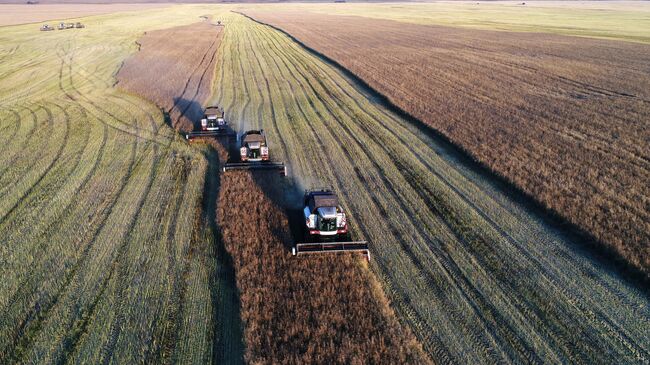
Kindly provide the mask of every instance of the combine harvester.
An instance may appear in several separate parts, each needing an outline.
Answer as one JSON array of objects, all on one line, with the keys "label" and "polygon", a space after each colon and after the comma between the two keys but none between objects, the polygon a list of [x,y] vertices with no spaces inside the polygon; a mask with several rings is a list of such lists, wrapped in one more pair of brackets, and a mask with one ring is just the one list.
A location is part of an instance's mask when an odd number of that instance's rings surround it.
[{"label": "combine harvester", "polygon": [[209,138],[234,135],[232,133],[228,133],[228,125],[225,119],[225,114],[223,109],[217,106],[210,106],[205,109],[204,114],[201,120],[201,130],[190,132],[185,135],[186,139],[191,142],[193,140],[197,138]]},{"label": "combine harvester", "polygon": [[240,143],[239,154],[239,158],[240,162],[236,162],[226,163],[223,168],[224,172],[235,170],[275,170],[280,171],[283,176],[287,176],[287,169],[284,162],[270,162],[269,149],[265,135],[263,130],[251,130],[244,133],[239,139]]},{"label": "combine harvester", "polygon": [[367,241],[350,241],[346,216],[342,208],[339,204],[336,194],[330,189],[320,189],[318,190],[307,190],[304,195],[304,203],[305,235],[308,242],[298,243],[293,247],[292,252],[294,256],[317,253],[360,252],[364,254],[369,261],[370,253],[368,247]]}]

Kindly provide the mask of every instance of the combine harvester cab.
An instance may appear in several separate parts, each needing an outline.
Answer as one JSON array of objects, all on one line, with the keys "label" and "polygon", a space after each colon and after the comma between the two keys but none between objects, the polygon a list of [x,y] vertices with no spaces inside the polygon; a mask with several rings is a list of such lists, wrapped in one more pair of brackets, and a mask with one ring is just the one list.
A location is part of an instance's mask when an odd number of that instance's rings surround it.
[{"label": "combine harvester cab", "polygon": [[228,124],[225,119],[225,114],[223,109],[217,106],[210,106],[205,109],[204,114],[201,120],[201,129],[198,131],[190,132],[185,135],[186,139],[190,142],[196,138],[209,138],[223,136],[229,136],[233,134],[228,132]]},{"label": "combine harvester cab", "polygon": [[266,137],[263,130],[251,130],[246,132],[240,137],[239,158],[240,162],[227,163],[223,168],[223,172],[234,170],[274,170],[279,171],[283,176],[287,176],[287,169],[284,162],[271,162]]},{"label": "combine harvester cab", "polygon": [[323,253],[352,252],[360,252],[364,254],[369,261],[370,253],[368,247],[367,241],[353,241],[349,240],[348,224],[345,213],[339,203],[336,194],[330,189],[320,189],[318,190],[306,190],[304,197],[304,207],[303,211],[305,222],[305,234],[308,242],[297,243],[291,252],[295,256],[306,254]]}]

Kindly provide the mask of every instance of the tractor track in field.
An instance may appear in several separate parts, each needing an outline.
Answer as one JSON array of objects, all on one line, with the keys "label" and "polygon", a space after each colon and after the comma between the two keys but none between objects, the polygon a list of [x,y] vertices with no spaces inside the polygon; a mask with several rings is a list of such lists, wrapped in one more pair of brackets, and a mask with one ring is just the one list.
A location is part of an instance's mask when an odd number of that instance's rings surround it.
[{"label": "tractor track in field", "polygon": [[[244,95],[245,103],[236,103],[241,105],[238,115],[242,116],[244,119],[239,121],[239,134],[242,134],[244,131],[244,126],[248,123],[247,118],[245,114],[251,101],[250,94],[247,83],[243,81],[242,82],[245,97]],[[239,67],[240,77],[245,80],[243,65],[240,60]],[[242,45],[237,43],[237,54],[241,54],[242,50]],[[235,100],[232,101],[235,103]]]},{"label": "tractor track in field", "polygon": [[[132,154],[131,164],[129,168],[129,172],[125,177],[125,179],[118,192],[116,197],[112,201],[107,213],[95,232],[94,237],[89,242],[86,246],[84,253],[80,259],[75,263],[75,268],[72,272],[72,274],[68,276],[67,283],[69,284],[72,279],[76,273],[77,270],[83,262],[84,262],[88,252],[91,247],[97,236],[101,231],[104,224],[108,218],[111,214],[112,208],[119,200],[122,193],[124,189],[127,185],[131,175],[131,171],[138,165],[141,163],[146,155],[146,151],[142,151],[142,155],[138,161],[134,160],[136,153],[138,143],[137,142],[138,138],[136,137],[133,145]],[[58,298],[62,292],[66,289],[67,285],[63,285],[56,295],[53,303],[47,308],[47,312],[57,302]],[[111,126],[107,123],[104,123],[104,137],[102,146],[102,150],[105,145],[107,133],[106,127],[107,128]],[[104,154],[100,154],[92,170],[95,170],[99,161]],[[73,348],[76,346],[76,342],[73,340],[71,344],[68,339],[66,343]],[[83,332],[73,334],[73,337],[79,338],[79,336],[83,335]],[[82,94],[75,90],[71,76],[70,79],[71,86],[77,93]],[[92,176],[92,174],[89,174],[86,183]],[[60,89],[65,93],[70,97],[64,89]],[[83,106],[79,105],[83,110],[87,110]],[[60,82],[58,86],[62,87],[62,82]],[[31,338],[34,336],[26,336],[25,338]],[[100,291],[104,292],[105,287]],[[97,118],[100,122],[101,122],[101,118]],[[154,144],[154,149],[158,149],[157,148]],[[63,67],[63,58],[61,67]],[[71,66],[70,68],[70,73],[72,71]],[[62,78],[62,71],[60,75]],[[36,327],[39,328],[38,324]],[[95,300],[95,305],[97,302]],[[37,306],[40,308],[40,305]],[[139,215],[139,209],[138,212]]]},{"label": "tractor track in field", "polygon": [[[252,74],[255,85],[257,85],[257,91],[260,98],[260,102],[257,109],[258,118],[255,123],[255,129],[261,129],[262,113],[262,109],[266,99],[263,95],[260,85],[254,71],[250,74]],[[283,151],[289,151],[288,147],[284,139],[282,138],[277,125],[275,106],[271,100],[268,104],[270,106],[273,123],[274,132],[278,137],[281,143]],[[261,65],[259,56],[251,45],[254,42],[250,42],[250,34],[248,34],[249,40],[249,48],[253,56],[252,59],[255,59],[259,68],[259,69],[263,76],[265,86],[269,95],[271,94],[270,86],[265,74]],[[287,109],[283,99],[283,109]]]},{"label": "tractor track in field", "polygon": [[[52,79],[56,78],[57,74],[51,73],[46,77],[42,78],[35,82],[31,82],[27,87],[22,88],[20,92],[16,92],[12,93],[10,97],[2,99],[0,105],[4,105],[16,102],[18,100],[26,97],[30,95],[34,94],[34,90],[42,90],[42,86],[48,83]],[[54,45],[53,49],[55,47],[58,57],[58,51],[63,42],[59,42]],[[15,67],[11,72],[13,73],[20,72],[24,67]],[[35,66],[45,62],[45,60],[43,60],[31,66]],[[0,77],[0,80],[5,78],[9,75],[5,74]]]},{"label": "tractor track in field", "polygon": [[[50,116],[52,115],[51,111],[42,104],[40,104],[35,108],[25,107],[25,109],[29,111],[32,117],[33,122],[32,126],[25,136],[21,143],[20,151],[15,152],[9,162],[0,171],[0,182],[5,174],[20,158],[29,144],[29,140],[34,137],[35,132],[39,132],[37,130],[38,118],[36,113],[38,110],[42,110]],[[2,198],[9,186],[4,186],[0,191],[0,198]],[[33,158],[31,163],[26,170],[30,170],[38,161]],[[51,134],[47,134],[44,139],[44,145],[48,142]],[[49,124],[49,129],[51,129],[53,121],[50,117],[47,121]]]},{"label": "tractor track in field", "polygon": [[17,45],[6,51],[4,51],[0,57],[0,62],[2,62],[10,56],[14,55],[19,48],[20,46],[21,45]]},{"label": "tractor track in field", "polygon": [[[214,63],[217,54],[217,50],[222,36],[220,31],[216,36],[214,40],[203,55],[200,62],[196,66],[191,73],[186,82],[183,89],[180,94],[180,98],[184,97],[188,90],[190,84],[195,75],[202,70],[201,75],[195,88],[194,93],[190,99],[188,99],[188,103],[182,110],[178,108],[178,101],[174,102],[173,106],[166,112],[170,113],[175,108],[179,109],[180,113],[172,127],[176,127],[180,120],[186,113],[192,105],[192,102],[196,101],[196,99],[201,90],[201,87],[207,73],[211,69],[206,67]],[[203,67],[203,65],[210,52],[212,52],[209,62]]]},{"label": "tractor track in field", "polygon": [[[88,147],[91,133],[89,128],[85,124],[82,128],[87,132],[83,134],[83,141],[77,150],[66,152],[68,160],[72,154],[72,161],[63,161],[55,166],[51,172],[56,178],[53,182],[49,182],[49,184],[44,181],[45,186],[35,193],[25,197],[21,200],[18,208],[25,209],[32,205],[31,211],[37,212],[41,210],[49,211],[49,209],[43,209],[44,205],[50,206],[51,199],[46,200],[46,198],[56,197],[80,166],[83,154]],[[25,226],[34,226],[29,218],[30,222],[26,221],[22,222],[15,228],[13,228],[14,232],[21,232]],[[57,170],[64,170],[62,175],[57,174]],[[45,216],[39,214],[39,219],[45,219]],[[4,223],[0,223],[1,228]],[[69,146],[67,144],[64,148]]]},{"label": "tractor track in field", "polygon": [[[138,144],[136,139],[132,145],[130,162],[128,172],[125,176],[114,197],[107,196],[102,202],[110,204],[106,208],[96,212],[93,218],[97,217],[97,225],[94,231],[85,230],[86,234],[82,234],[83,237],[79,240],[79,247],[83,247],[82,254],[76,261],[72,269],[61,286],[52,297],[49,304],[45,304],[35,303],[33,308],[43,308],[38,310],[44,313],[42,316],[37,317],[38,322],[31,324],[29,320],[33,315],[29,315],[27,320],[20,326],[26,329],[28,325],[36,331],[25,336],[21,335],[20,331],[13,337],[22,341],[20,348],[28,349],[32,339],[41,328],[39,323],[42,319],[47,318],[47,314],[57,304],[60,297],[66,290],[80,268],[85,262],[88,257],[89,252],[103,228],[107,220],[110,216],[116,203],[119,201],[131,175],[131,171],[136,168],[142,162],[142,158],[138,160],[135,159]],[[95,227],[93,225],[88,225],[87,228]],[[93,176],[89,175],[88,180]],[[14,345],[13,348],[19,348]],[[92,315],[91,311],[88,315]],[[71,323],[70,327],[74,327]],[[33,309],[34,313],[37,310]],[[35,277],[31,275],[28,277]],[[23,354],[27,351],[26,349]]]},{"label": "tractor track in field", "polygon": [[[219,97],[222,98],[225,96],[224,89],[225,88],[223,80],[224,80],[225,58],[220,58],[221,62],[221,80],[219,88],[220,92]],[[235,98],[230,98],[227,104],[224,104],[224,109],[228,114],[234,114],[230,111],[234,109]],[[230,43],[229,46],[228,54],[234,54],[234,47],[233,43]],[[228,33],[226,31],[223,37],[228,37]],[[222,47],[224,43],[223,41],[220,47]],[[232,59],[230,59],[229,63],[232,63]]]},{"label": "tractor track in field", "polygon": [[[159,362],[163,359],[167,359],[175,354],[176,347],[179,341],[180,331],[182,324],[187,287],[186,283],[184,279],[189,271],[191,261],[189,257],[191,249],[189,246],[183,258],[185,259],[181,270],[177,270],[177,264],[174,244],[174,240],[177,231],[178,217],[182,205],[185,201],[187,183],[176,184],[180,192],[174,201],[170,200],[170,203],[174,203],[173,213],[169,227],[166,233],[166,245],[168,265],[167,274],[171,281],[171,295],[169,295],[165,307],[171,309],[167,315],[166,326],[159,331],[157,330],[151,331],[154,333],[152,342],[158,344],[157,347],[150,350],[145,358],[146,363],[155,361]],[[180,171],[179,180],[186,180],[187,176],[183,177],[184,171]]]},{"label": "tractor track in field", "polygon": [[70,133],[69,116],[65,108],[61,108],[64,115],[64,119],[65,131],[64,138],[60,145],[60,146],[55,155],[53,160],[49,163],[44,172],[40,174],[35,183],[32,184],[11,207],[0,219],[0,225],[2,225],[6,220],[28,195],[32,193],[35,187],[39,185],[57,162],[61,156],[64,148],[67,144]]},{"label": "tractor track in field", "polygon": [[[20,129],[21,119],[20,115],[17,111],[12,108],[6,108],[0,110],[7,111],[12,114],[15,119],[15,124],[14,122],[15,127],[11,133],[7,136],[6,140],[0,142],[0,156],[4,155],[5,151],[9,146]],[[7,128],[6,126],[2,129]],[[0,177],[2,174],[0,172]]]},{"label": "tractor track in field", "polygon": [[[176,267],[175,255],[171,244],[175,235],[177,224],[178,213],[180,209],[180,205],[184,200],[186,190],[183,186],[180,197],[175,200],[175,206],[171,224],[167,234],[167,245],[169,265],[169,275],[174,281],[172,285],[172,291],[174,294],[168,298],[174,298],[184,297],[184,293],[186,289],[184,284],[181,279],[189,269],[189,259],[178,276],[173,273]],[[173,348],[177,342],[178,331],[167,328],[157,337],[164,336],[158,341],[153,341],[159,345],[157,349],[149,347],[147,358],[151,360],[152,352],[157,354],[158,359],[162,358],[165,353],[173,352]],[[194,95],[190,101],[195,101],[199,92],[208,69],[207,67],[201,67],[207,55],[211,51],[208,50],[199,64],[194,70],[186,82],[182,94],[183,95],[187,92],[187,88],[198,71],[203,70],[195,91]],[[180,328],[182,317],[182,300],[178,303],[179,307],[172,310],[168,315],[169,320],[173,322],[176,328]],[[152,116],[148,115],[155,134],[158,135],[158,128]],[[177,122],[186,112],[189,106],[180,112]],[[122,100],[135,106],[131,101],[113,96],[114,97]],[[173,303],[168,299],[168,303],[166,307],[171,308]],[[210,59],[208,65],[214,61],[216,54]],[[179,106],[175,103],[170,110]],[[212,43],[211,48],[215,45],[216,41]],[[171,145],[172,138],[168,141]],[[154,339],[156,338],[155,331],[154,329]]]},{"label": "tractor track in field", "polygon": [[[73,72],[72,63],[74,52],[70,55],[70,61],[65,61],[64,55],[61,55],[57,52],[62,62],[61,68],[65,67],[63,63],[67,64],[69,72],[68,75],[70,86],[75,93],[87,103],[94,107],[98,111],[107,115],[116,121],[117,123],[127,127],[127,129],[123,129],[116,126],[95,114],[86,107],[77,102],[77,104],[102,123],[111,128],[134,137],[143,139],[149,142],[166,146],[159,141],[155,139],[157,135],[157,127],[154,131],[154,138],[147,138],[139,133],[138,123],[128,123],[124,121],[120,117],[104,108],[100,106],[91,99],[87,97],[75,87],[72,77]],[[77,101],[77,97],[71,94],[62,86],[62,82],[60,80],[59,84],[64,94],[71,100]],[[135,132],[128,131],[128,127],[135,127]],[[63,75],[62,70],[59,74],[62,81]],[[118,104],[113,104],[114,108]],[[120,109],[125,110],[122,106]]]},{"label": "tractor track in field", "polygon": [[[132,336],[145,334],[139,341],[144,352],[136,355],[153,362],[201,357],[203,352],[179,336],[190,329],[185,320],[211,311],[193,301],[204,299],[208,277],[202,277],[208,261],[196,256],[197,245],[178,241],[192,233],[186,223],[192,214],[185,203],[197,204],[199,177],[194,173],[198,156],[180,144],[178,135],[161,123],[159,110],[132,95],[113,91],[106,78],[115,76],[112,69],[114,59],[129,51],[125,35],[119,35],[113,51],[93,46],[94,40],[75,35],[51,44],[39,45],[53,57],[35,59],[58,71],[48,74],[33,66],[27,69],[14,65],[35,62],[15,62],[3,64],[0,71],[22,72],[21,77],[34,79],[13,92],[2,90],[2,131],[0,178],[26,196],[12,208],[13,200],[3,202],[9,212],[0,218],[0,233],[9,232],[12,243],[25,234],[25,244],[13,249],[0,249],[3,263],[7,253],[8,268],[25,258],[32,262],[11,275],[23,280],[0,285],[3,293],[12,295],[1,300],[0,314],[8,314],[0,323],[0,348],[0,363],[46,361],[67,363],[96,356],[102,362],[112,362],[132,353]],[[145,269],[136,267],[131,256],[147,254],[149,248],[141,246],[143,237],[154,241],[165,251],[156,251],[163,268],[146,268],[168,275],[155,281],[160,290],[154,312],[131,313],[129,307],[147,309],[139,300],[151,290],[131,279]],[[207,51],[200,49],[202,58],[186,82],[183,96],[195,103],[202,97],[217,58],[216,52],[220,38],[214,37]],[[23,212],[28,219],[35,214],[27,209],[37,204],[44,212],[34,224],[17,219]],[[151,326],[146,329],[127,328],[125,323],[146,320]],[[210,332],[192,336],[210,346]],[[179,104],[181,118],[189,114],[191,105]],[[148,221],[149,217],[161,218],[165,226],[156,226]],[[231,348],[222,333],[213,339]],[[8,195],[6,183],[1,185],[0,194]],[[110,326],[99,329],[97,324],[105,322]],[[18,76],[11,76],[12,82],[19,83]],[[215,322],[210,331],[221,325]]]},{"label": "tractor track in field", "polygon": [[[261,90],[261,84],[257,78],[256,72],[251,73],[253,84],[255,85],[255,89],[259,98],[256,109],[256,118],[254,121],[254,126],[250,126],[254,129],[261,130],[261,122],[263,118],[263,109],[264,105],[270,105],[273,113],[274,113],[273,106],[271,102],[267,103],[264,94]],[[252,42],[250,42],[250,36],[248,34],[249,42],[247,42],[248,48],[253,55],[255,59],[260,70],[262,69],[259,58],[252,46],[251,47]],[[268,81],[264,77],[264,81],[268,88]],[[248,122],[251,123],[251,121]]]},{"label": "tractor track in field", "polygon": [[118,249],[113,263],[111,266],[111,271],[115,270],[117,275],[116,280],[117,286],[114,299],[115,303],[115,318],[110,326],[109,342],[104,345],[100,362],[105,365],[109,363],[113,357],[115,347],[119,338],[122,328],[122,323],[124,319],[124,312],[123,308],[124,302],[124,291],[127,284],[127,274],[126,272],[128,263],[124,263],[124,256],[126,251],[132,240],[133,231],[142,211],[143,206],[149,197],[154,181],[155,177],[159,171],[162,160],[158,153],[158,147],[154,145],[153,150],[154,155],[151,169],[145,190],[142,194],[142,198],[138,201],[136,210],[129,224],[125,235]]},{"label": "tractor track in field", "polygon": [[[138,168],[143,161],[147,151],[142,151],[142,156],[136,160],[137,153],[138,141],[136,138],[132,144],[131,152],[128,170],[124,176],[118,190],[114,196],[105,198],[105,202],[109,202],[108,206],[97,214],[99,221],[97,226],[94,232],[89,231],[88,242],[85,247],[84,253],[77,263],[75,271],[75,275],[80,267],[86,262],[90,250],[97,241],[109,218],[113,213],[113,209],[122,197],[134,170]],[[77,315],[78,319],[72,320],[76,323],[70,323],[68,328],[80,328],[72,333],[68,332],[65,342],[65,351],[68,353],[73,353],[78,345],[79,341],[86,333],[87,327],[94,316],[96,307],[99,303],[114,273],[113,267],[115,262],[114,260],[108,274],[103,280],[99,286],[99,292],[85,312],[86,316],[81,315]],[[78,323],[82,324],[80,326],[76,325]]]},{"label": "tractor track in field", "polygon": [[[85,191],[88,183],[95,175],[99,162],[103,157],[103,152],[106,145],[107,137],[107,128],[104,126],[102,142],[99,148],[98,156],[94,161],[93,165],[89,172],[84,177],[78,189],[78,195],[82,195]],[[76,199],[71,199],[58,216],[51,220],[47,226],[43,227],[42,231],[48,231],[56,227],[61,228],[57,223],[64,217],[70,216],[75,208],[79,207],[80,201]],[[44,240],[36,246],[32,253],[33,258],[32,262],[38,263],[46,250],[48,242]],[[25,277],[35,277],[35,269],[41,265],[30,265],[30,271]],[[22,283],[20,287],[30,287],[26,283]]]},{"label": "tractor track in field", "polygon": [[[94,164],[89,173],[86,174],[81,182],[77,191],[81,192],[85,186],[87,182],[93,175],[97,165],[99,158],[95,160]],[[61,214],[63,217],[67,216],[66,212],[68,212],[68,207],[77,202],[75,199],[71,199],[62,210]],[[32,257],[38,258],[43,251],[44,247],[41,247],[35,250],[37,252],[32,252]],[[104,130],[104,134],[102,143],[99,148],[101,157],[102,152],[106,142],[106,130]],[[48,227],[52,227],[61,215],[56,218],[51,220]],[[87,135],[84,150],[86,149],[90,136],[90,129]],[[68,175],[68,177],[73,173],[75,169],[72,169]],[[81,154],[76,154],[80,161]],[[78,109],[83,113],[84,113],[83,109]],[[38,235],[36,232],[39,231],[35,231],[35,234]],[[79,162],[77,162],[78,167]],[[47,230],[47,227],[44,229]]]}]

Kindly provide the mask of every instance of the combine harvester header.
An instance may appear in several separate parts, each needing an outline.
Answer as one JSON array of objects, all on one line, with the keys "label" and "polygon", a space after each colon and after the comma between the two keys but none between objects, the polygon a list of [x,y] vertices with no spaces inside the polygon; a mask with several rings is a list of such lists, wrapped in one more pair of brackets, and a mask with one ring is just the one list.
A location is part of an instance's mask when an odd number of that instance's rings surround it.
[{"label": "combine harvester header", "polygon": [[350,241],[349,236],[347,218],[345,213],[339,203],[337,196],[331,189],[305,190],[304,201],[305,236],[309,242],[296,243],[291,253],[295,256],[306,254],[346,252],[360,252],[364,254],[369,261],[370,254],[367,241]]}]

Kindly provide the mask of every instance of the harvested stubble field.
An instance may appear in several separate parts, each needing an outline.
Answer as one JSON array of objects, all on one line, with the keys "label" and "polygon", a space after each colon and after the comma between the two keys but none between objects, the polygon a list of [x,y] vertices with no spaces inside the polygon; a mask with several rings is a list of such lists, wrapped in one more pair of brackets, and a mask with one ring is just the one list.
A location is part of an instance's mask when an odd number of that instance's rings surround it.
[{"label": "harvested stubble field", "polygon": [[650,172],[650,45],[530,33],[482,31],[436,26],[427,26],[358,17],[288,12],[246,12],[254,18],[281,28],[308,46],[338,62],[388,98],[392,103],[436,129],[491,169],[512,182],[543,205],[590,234],[646,275],[650,275],[650,213],[648,207]]},{"label": "harvested stubble field", "polygon": [[[435,1],[425,2],[377,3],[361,2],[350,2],[346,4],[320,3],[316,4],[256,5],[254,10],[277,11],[295,10],[333,15],[346,15],[383,20],[393,20],[406,23],[429,25],[442,25],[475,29],[507,30],[521,32],[532,32],[602,38],[650,43],[650,35],[646,29],[650,29],[650,3],[643,1],[608,0],[596,1],[555,0],[527,1],[525,6],[521,5],[522,1],[507,0],[473,1]],[[240,6],[239,9],[251,9],[251,6]]]},{"label": "harvested stubble field", "polygon": [[[72,32],[37,32],[32,25],[1,28],[0,38],[0,278],[0,363],[165,363],[173,361],[197,363],[239,361],[237,306],[227,301],[233,289],[228,287],[227,275],[219,263],[210,226],[203,223],[201,199],[205,187],[215,183],[205,179],[215,155],[191,149],[166,122],[160,109],[141,98],[115,89],[115,76],[123,60],[138,49],[135,42],[145,31],[197,22],[206,9],[197,7],[178,7],[170,9],[87,18],[88,28]],[[189,82],[212,65],[206,62],[184,76]]]},{"label": "harvested stubble field", "polygon": [[267,192],[280,190],[284,184],[283,177],[274,178],[268,173],[228,172],[221,176],[217,218],[224,244],[233,261],[241,298],[241,316],[245,326],[246,362],[253,364],[367,364],[428,364],[428,360],[411,334],[403,330],[388,305],[374,279],[359,256],[345,255],[315,256],[297,259],[293,257],[288,249],[293,244],[287,217],[281,207],[272,202]]},{"label": "harvested stubble field", "polygon": [[235,14],[228,18],[221,45],[217,69],[214,100],[225,107],[229,120],[241,129],[260,128],[266,129],[274,159],[287,161],[298,184],[306,187],[332,185],[338,192],[345,209],[351,213],[355,234],[370,241],[373,254],[372,264],[399,315],[409,325],[434,361],[477,363],[504,361],[519,362],[573,362],[590,363],[647,361],[650,357],[650,308],[647,295],[625,281],[605,263],[592,257],[576,239],[537,214],[487,178],[445,143],[427,135],[383,106],[376,98],[335,68],[310,53],[282,33]]}]

